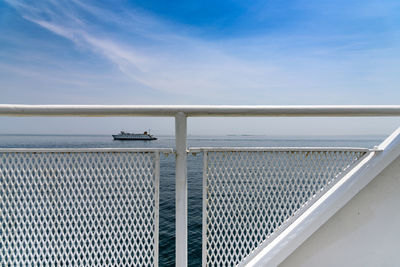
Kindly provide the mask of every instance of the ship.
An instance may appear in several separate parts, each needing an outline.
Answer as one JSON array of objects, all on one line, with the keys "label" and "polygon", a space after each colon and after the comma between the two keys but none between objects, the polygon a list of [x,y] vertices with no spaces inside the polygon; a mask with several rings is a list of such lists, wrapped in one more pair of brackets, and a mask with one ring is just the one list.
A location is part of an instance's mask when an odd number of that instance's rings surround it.
[{"label": "ship", "polygon": [[142,134],[130,133],[122,131],[121,130],[120,134],[112,135],[115,141],[116,140],[157,140],[157,138],[150,134],[150,133],[146,131],[143,133]]}]

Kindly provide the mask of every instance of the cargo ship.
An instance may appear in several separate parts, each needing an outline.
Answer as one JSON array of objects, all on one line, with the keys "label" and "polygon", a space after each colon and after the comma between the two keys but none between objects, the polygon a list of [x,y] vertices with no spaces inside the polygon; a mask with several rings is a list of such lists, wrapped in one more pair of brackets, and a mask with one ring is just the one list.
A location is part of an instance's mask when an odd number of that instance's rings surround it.
[{"label": "cargo ship", "polygon": [[150,133],[146,131],[143,133],[142,134],[130,133],[122,131],[121,130],[120,134],[112,135],[115,141],[116,140],[157,140],[157,138],[150,134]]}]

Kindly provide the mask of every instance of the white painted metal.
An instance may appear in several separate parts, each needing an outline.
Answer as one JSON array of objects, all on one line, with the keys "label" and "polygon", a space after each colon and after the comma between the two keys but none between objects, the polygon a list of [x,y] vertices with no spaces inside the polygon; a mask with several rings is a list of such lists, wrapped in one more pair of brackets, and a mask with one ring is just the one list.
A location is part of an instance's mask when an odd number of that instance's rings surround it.
[{"label": "white painted metal", "polygon": [[306,210],[309,205],[339,179],[340,175],[347,171],[369,151],[368,149],[354,149],[350,151],[331,148],[327,151],[320,148],[309,151],[297,148],[293,150],[281,148],[277,150],[266,148],[248,151],[242,149],[235,151],[225,149],[213,148],[212,151],[207,151],[206,172],[203,177],[206,181],[206,209],[203,215],[206,219],[203,236],[206,235],[205,242],[206,256],[204,266],[230,266],[238,264],[265,240],[270,240],[274,234],[289,226],[291,219]]},{"label": "white painted metal", "polygon": [[0,152],[8,153],[15,152],[39,153],[51,152],[58,153],[80,153],[78,152],[87,153],[91,152],[108,153],[124,153],[133,152],[131,153],[140,152],[156,152],[160,153],[169,154],[173,153],[173,149],[169,148],[0,148]]},{"label": "white painted metal", "polygon": [[140,105],[28,105],[4,104],[0,106],[0,116],[84,116],[88,117],[93,116],[101,117],[110,116],[143,116],[172,117],[181,112],[188,117],[234,116],[235,117],[242,116],[253,117],[260,116],[265,117],[269,116],[278,117],[324,117],[329,116],[333,117],[382,116],[400,116],[400,105],[345,105],[317,106],[269,106],[261,105],[257,106],[209,105],[189,105],[150,105],[146,106]]},{"label": "white painted metal", "polygon": [[208,156],[207,151],[203,151],[203,168],[202,199],[202,266],[205,267],[207,266],[207,234],[206,236],[207,228],[207,218],[206,214],[207,210],[207,168]]},{"label": "white painted metal", "polygon": [[336,184],[330,189],[272,242],[249,257],[249,261],[245,262],[246,266],[276,266],[286,258],[310,236],[351,199],[394,160],[400,156],[400,127],[395,132],[384,141],[378,148],[381,152],[372,152],[365,158]]},{"label": "white painted metal", "polygon": [[176,266],[181,267],[187,267],[187,194],[187,119],[186,114],[179,112],[175,117],[176,152],[176,180],[175,178],[176,186],[176,256]]},{"label": "white painted metal", "polygon": [[365,148],[345,147],[198,147],[200,148],[195,147],[187,149],[189,153],[212,152],[269,152],[290,151],[294,151],[298,152],[303,151],[309,152],[312,151],[340,151],[363,152],[378,151],[378,148],[370,149]]},{"label": "white painted metal", "polygon": [[3,149],[0,153],[0,185],[1,207],[0,212],[2,237],[0,255],[2,263],[6,265],[35,265],[42,266],[53,265],[100,266],[107,265],[130,266],[157,266],[158,258],[158,206],[159,152],[82,152],[36,151],[32,150],[15,152]]},{"label": "white painted metal", "polygon": [[369,183],[303,243],[281,263],[278,267],[336,267],[340,266],[363,267],[400,266],[399,242],[400,234],[400,211],[399,207],[400,199],[400,157],[398,157],[375,178]]},{"label": "white painted metal", "polygon": [[155,207],[154,224],[154,245],[155,243],[154,252],[154,267],[158,267],[159,255],[159,202],[160,180],[160,153],[158,152],[159,153],[155,153],[155,157],[154,162],[155,160],[154,170],[155,182],[154,203]]},{"label": "white painted metal", "polygon": [[[174,106],[160,105],[156,106],[114,105],[0,105],[0,116],[63,116],[70,117],[74,116],[87,117],[147,116],[164,117],[175,117],[176,125],[176,192],[176,262],[177,266],[187,266],[187,180],[186,151],[187,117],[314,117],[353,117],[372,116],[400,116],[400,105],[370,106],[344,106],[340,105],[330,106],[216,106]],[[41,153],[80,153],[86,152],[101,153],[140,152],[136,149],[111,149],[63,149],[42,149],[37,151]],[[279,245],[273,247],[274,252],[269,252],[263,255],[271,255],[280,254],[274,258],[275,262],[281,260],[289,249],[279,249]],[[3,153],[31,153],[26,149],[3,149]],[[171,149],[151,149],[140,151],[159,153],[171,153]],[[317,151],[319,148],[298,148],[296,152],[307,151]],[[309,233],[307,229],[295,240],[300,240]],[[352,148],[349,151],[362,153],[364,149]],[[381,146],[374,150],[376,155],[385,146]],[[190,151],[194,153],[204,150],[195,148]],[[274,148],[276,152],[283,151],[282,148]],[[298,241],[288,247],[294,248]],[[317,225],[325,219],[318,219]],[[233,148],[238,152],[243,148]],[[378,169],[385,164],[380,163]],[[326,214],[320,218],[326,218]]]}]

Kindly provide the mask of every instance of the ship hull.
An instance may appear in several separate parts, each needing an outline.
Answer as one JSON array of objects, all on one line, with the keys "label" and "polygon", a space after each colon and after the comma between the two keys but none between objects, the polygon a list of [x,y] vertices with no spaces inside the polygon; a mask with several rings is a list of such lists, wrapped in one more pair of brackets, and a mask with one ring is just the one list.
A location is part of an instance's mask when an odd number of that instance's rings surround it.
[{"label": "ship hull", "polygon": [[157,138],[156,137],[144,136],[136,136],[118,135],[112,135],[114,139],[114,140],[127,141],[146,141],[157,140]]}]

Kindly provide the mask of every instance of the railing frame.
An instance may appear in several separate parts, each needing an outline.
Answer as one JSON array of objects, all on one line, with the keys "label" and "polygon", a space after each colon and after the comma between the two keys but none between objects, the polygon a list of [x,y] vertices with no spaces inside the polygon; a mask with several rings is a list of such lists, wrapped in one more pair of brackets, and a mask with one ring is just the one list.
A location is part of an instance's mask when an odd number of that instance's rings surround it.
[{"label": "railing frame", "polygon": [[64,116],[69,117],[73,116],[84,117],[126,117],[137,116],[174,117],[179,113],[183,113],[188,117],[291,117],[337,117],[400,116],[400,105],[344,105],[308,106],[304,105],[290,106],[271,106],[259,105],[245,106],[223,105],[149,105],[145,106],[141,105],[25,105],[3,104],[0,107],[0,116]]},{"label": "railing frame", "polygon": [[[207,227],[207,201],[208,203],[207,194],[208,187],[207,185],[208,175],[207,169],[209,165],[207,164],[208,154],[215,152],[278,152],[276,153],[283,152],[359,152],[366,153],[353,163],[330,183],[324,186],[324,191],[319,191],[314,197],[309,200],[288,219],[275,231],[258,247],[255,248],[250,255],[243,259],[237,266],[244,266],[260,252],[265,246],[276,238],[314,203],[333,186],[355,167],[372,153],[381,152],[381,148],[376,147],[372,149],[356,147],[193,147],[189,147],[188,152],[195,155],[198,153],[202,153],[203,157],[203,203],[202,212],[203,216],[202,225],[202,266],[207,266]],[[268,265],[259,265],[262,266],[270,266]]]},{"label": "railing frame", "polygon": [[301,215],[292,222],[290,226],[280,233],[272,242],[262,245],[246,258],[239,266],[277,266],[283,261],[332,216],[338,211],[370,182],[393,161],[400,156],[400,126],[377,147],[368,154],[358,165],[353,168],[324,194],[324,195],[309,207],[306,212]]},{"label": "railing frame", "polygon": [[176,227],[175,231],[176,249],[176,266],[187,266],[187,212],[188,208],[187,187],[187,118],[185,114],[180,112],[175,115],[176,150],[176,181],[175,179],[176,187],[176,203],[175,207],[176,215]]},{"label": "railing frame", "polygon": [[121,116],[130,117],[140,116],[151,117],[175,117],[176,156],[176,266],[187,266],[187,117],[367,117],[400,116],[400,105],[377,105],[362,106],[358,105],[346,106],[341,105],[327,106],[229,106],[225,105],[213,106],[206,105],[202,106],[152,105],[147,106],[139,105],[26,105],[4,104],[0,106],[0,116],[12,116],[27,117],[31,116],[42,117],[123,117]]},{"label": "railing frame", "polygon": [[36,155],[43,154],[47,154],[51,153],[58,154],[62,153],[65,154],[88,153],[109,153],[113,154],[120,153],[150,153],[154,155],[154,230],[154,266],[157,267],[159,259],[159,197],[160,187],[160,155],[161,153],[167,156],[170,154],[174,153],[174,150],[170,148],[0,148],[0,153],[10,153],[19,154],[28,153]]}]

